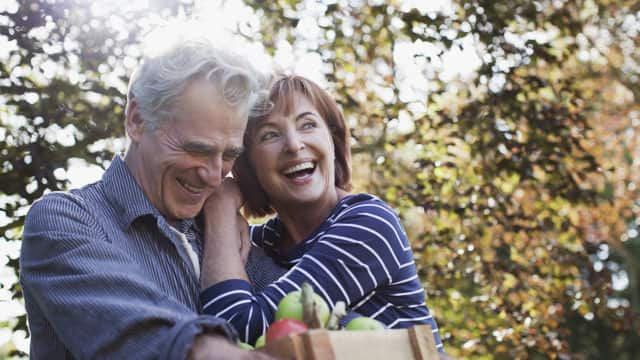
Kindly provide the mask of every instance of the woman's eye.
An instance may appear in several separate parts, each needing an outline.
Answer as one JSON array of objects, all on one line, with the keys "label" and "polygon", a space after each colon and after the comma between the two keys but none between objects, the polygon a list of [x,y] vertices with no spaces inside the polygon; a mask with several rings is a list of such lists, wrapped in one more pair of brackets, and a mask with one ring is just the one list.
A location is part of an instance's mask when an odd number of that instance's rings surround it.
[{"label": "woman's eye", "polygon": [[273,131],[269,131],[260,135],[259,141],[260,139],[261,143],[262,141],[266,141],[271,139],[277,137],[277,133]]},{"label": "woman's eye", "polygon": [[307,120],[309,121],[305,121],[302,125],[302,128],[305,129],[311,129],[316,127],[316,122],[312,120]]}]

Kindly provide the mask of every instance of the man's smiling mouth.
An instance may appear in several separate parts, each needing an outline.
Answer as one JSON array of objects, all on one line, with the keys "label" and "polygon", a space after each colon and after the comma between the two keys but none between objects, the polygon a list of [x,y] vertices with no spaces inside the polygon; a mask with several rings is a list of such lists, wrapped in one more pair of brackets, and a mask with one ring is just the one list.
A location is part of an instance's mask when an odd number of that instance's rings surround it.
[{"label": "man's smiling mouth", "polygon": [[180,179],[177,179],[178,183],[189,192],[195,194],[199,194],[203,192],[206,188],[207,187],[199,187],[191,185]]}]

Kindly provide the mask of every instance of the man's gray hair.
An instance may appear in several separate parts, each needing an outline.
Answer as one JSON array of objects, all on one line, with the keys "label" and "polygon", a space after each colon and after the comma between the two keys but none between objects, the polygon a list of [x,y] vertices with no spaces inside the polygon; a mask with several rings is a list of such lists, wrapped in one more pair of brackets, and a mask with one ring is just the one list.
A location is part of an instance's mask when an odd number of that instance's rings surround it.
[{"label": "man's gray hair", "polygon": [[126,112],[131,111],[130,104],[135,99],[137,107],[146,129],[153,130],[174,119],[179,108],[180,97],[194,80],[207,79],[213,83],[226,103],[243,117],[252,116],[254,111],[259,111],[259,105],[267,94],[268,77],[260,72],[248,61],[247,57],[215,45],[212,39],[207,36],[176,32],[184,29],[174,29],[170,32],[157,32],[154,47],[146,50],[140,67],[130,78],[128,91]]}]

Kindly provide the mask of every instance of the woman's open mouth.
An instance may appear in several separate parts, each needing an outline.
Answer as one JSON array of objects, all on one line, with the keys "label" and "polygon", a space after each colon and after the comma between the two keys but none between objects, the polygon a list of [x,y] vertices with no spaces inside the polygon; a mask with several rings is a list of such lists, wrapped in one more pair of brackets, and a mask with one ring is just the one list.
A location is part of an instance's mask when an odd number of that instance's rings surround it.
[{"label": "woman's open mouth", "polygon": [[307,161],[287,168],[282,171],[283,175],[284,175],[290,179],[304,179],[312,175],[316,168],[316,164],[311,161]]}]

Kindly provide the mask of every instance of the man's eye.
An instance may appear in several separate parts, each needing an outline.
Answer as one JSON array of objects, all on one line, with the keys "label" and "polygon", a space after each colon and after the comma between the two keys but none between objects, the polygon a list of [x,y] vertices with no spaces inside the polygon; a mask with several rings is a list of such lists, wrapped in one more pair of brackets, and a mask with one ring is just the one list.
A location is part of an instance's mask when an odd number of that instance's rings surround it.
[{"label": "man's eye", "polygon": [[237,159],[239,157],[240,153],[236,152],[230,152],[226,153],[225,151],[222,156],[223,161],[233,161]]}]

